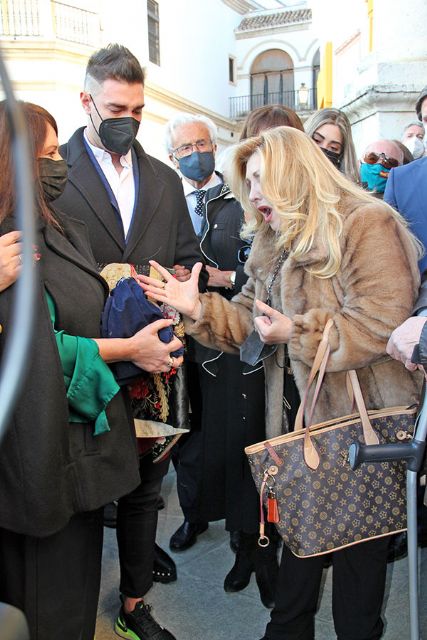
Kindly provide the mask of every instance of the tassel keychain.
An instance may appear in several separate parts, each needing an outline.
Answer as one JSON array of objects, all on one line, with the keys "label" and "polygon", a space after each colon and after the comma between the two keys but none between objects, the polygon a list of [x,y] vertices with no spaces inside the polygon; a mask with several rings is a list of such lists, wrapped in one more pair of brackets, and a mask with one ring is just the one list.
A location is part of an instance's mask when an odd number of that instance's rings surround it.
[{"label": "tassel keychain", "polygon": [[272,523],[278,523],[280,519],[279,514],[277,500],[276,495],[274,490],[271,486],[268,491],[267,500],[267,522]]}]

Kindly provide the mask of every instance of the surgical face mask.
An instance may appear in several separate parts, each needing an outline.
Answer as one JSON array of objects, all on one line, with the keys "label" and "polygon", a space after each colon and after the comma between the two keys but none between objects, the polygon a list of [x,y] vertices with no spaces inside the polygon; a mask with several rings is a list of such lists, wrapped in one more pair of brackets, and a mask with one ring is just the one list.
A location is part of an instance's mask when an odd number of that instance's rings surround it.
[{"label": "surgical face mask", "polygon": [[50,202],[55,200],[60,197],[64,190],[66,185],[68,172],[67,163],[63,160],[54,160],[51,158],[43,158],[38,158],[38,164],[39,176],[46,201]]},{"label": "surgical face mask", "polygon": [[186,178],[200,182],[213,174],[215,167],[215,161],[214,154],[211,150],[210,152],[195,152],[187,156],[177,159],[179,164],[179,168],[181,172]]},{"label": "surgical face mask", "polygon": [[326,148],[320,147],[322,151],[325,155],[332,163],[337,169],[340,169],[340,167],[342,159],[342,153],[338,153],[330,150]]},{"label": "surgical face mask", "polygon": [[425,151],[423,142],[415,136],[412,137],[406,140],[402,143],[408,148],[408,150],[412,153],[414,160],[418,159],[423,156]]},{"label": "surgical face mask", "polygon": [[384,193],[388,177],[390,170],[379,164],[374,164],[362,163],[360,169],[360,175],[362,184],[367,190],[379,193]]},{"label": "surgical face mask", "polygon": [[[101,123],[97,132],[104,147],[109,151],[120,155],[124,155],[130,150],[138,132],[140,123],[134,117],[123,117],[102,119],[102,118],[91,95],[90,97],[101,120]],[[96,128],[92,120],[92,123],[96,132]]]}]

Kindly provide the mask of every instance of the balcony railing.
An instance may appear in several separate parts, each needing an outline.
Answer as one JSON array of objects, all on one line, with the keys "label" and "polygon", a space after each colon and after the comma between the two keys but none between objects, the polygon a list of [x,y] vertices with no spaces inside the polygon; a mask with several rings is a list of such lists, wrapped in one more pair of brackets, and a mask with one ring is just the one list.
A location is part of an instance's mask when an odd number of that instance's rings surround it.
[{"label": "balcony railing", "polygon": [[26,37],[40,37],[49,38],[53,36],[60,40],[86,45],[96,48],[100,43],[100,19],[98,14],[66,3],[51,0],[50,4],[52,11],[45,11],[42,19],[41,0],[1,0],[0,5],[0,36],[17,38]]},{"label": "balcony railing", "polygon": [[67,41],[92,46],[98,46],[99,42],[100,24],[99,15],[93,12],[75,7],[61,2],[54,1],[52,3],[54,10],[54,30],[57,38]]},{"label": "balcony railing", "polygon": [[[311,110],[316,109],[316,93],[315,89],[305,89],[304,94],[301,94],[300,90],[289,91],[285,92],[274,92],[266,94],[261,94],[233,97],[230,98],[230,119],[236,119],[243,118],[252,110],[261,106],[272,104],[280,104],[288,107],[296,111]],[[304,102],[300,101],[303,97]]]},{"label": "balcony railing", "polygon": [[0,4],[0,21],[1,35],[11,37],[35,37],[40,36],[40,27],[39,4],[39,0],[9,0]]}]

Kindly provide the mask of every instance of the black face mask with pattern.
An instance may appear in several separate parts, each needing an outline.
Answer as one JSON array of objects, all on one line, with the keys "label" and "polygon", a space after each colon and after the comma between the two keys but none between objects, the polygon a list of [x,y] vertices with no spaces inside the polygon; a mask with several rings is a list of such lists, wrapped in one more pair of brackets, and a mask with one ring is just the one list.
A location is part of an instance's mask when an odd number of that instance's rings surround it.
[{"label": "black face mask with pattern", "polygon": [[326,148],[321,147],[321,150],[337,169],[340,169],[340,167],[342,159],[342,153],[340,153],[334,152]]},{"label": "black face mask with pattern", "polygon": [[55,200],[60,197],[64,190],[68,179],[68,170],[66,161],[62,159],[58,160],[54,160],[50,158],[43,157],[38,159],[38,168],[40,181],[42,185],[43,190],[46,201],[50,202]]}]

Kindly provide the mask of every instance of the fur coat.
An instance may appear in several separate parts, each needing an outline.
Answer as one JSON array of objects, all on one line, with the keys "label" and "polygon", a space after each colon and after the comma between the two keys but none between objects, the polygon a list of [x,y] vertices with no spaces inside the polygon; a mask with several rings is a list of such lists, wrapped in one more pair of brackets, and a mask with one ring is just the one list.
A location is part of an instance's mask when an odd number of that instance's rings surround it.
[{"label": "fur coat", "polygon": [[[407,231],[380,202],[367,204],[348,198],[339,204],[343,215],[343,231],[341,236],[342,262],[339,270],[333,277],[322,279],[311,275],[307,270],[325,257],[325,248],[317,237],[310,249],[301,260],[287,257],[272,287],[271,306],[293,319],[293,326],[288,348],[291,365],[300,395],[304,393],[310,369],[326,322],[331,317],[334,322],[329,338],[331,350],[326,373],[313,418],[316,423],[351,413],[352,409],[345,385],[345,371],[352,368],[357,369],[367,408],[380,408],[399,405],[410,405],[418,402],[421,385],[420,376],[407,371],[402,364],[387,357],[386,346],[390,333],[411,314],[419,286],[419,275],[416,251]],[[257,232],[246,268],[249,278],[242,291],[229,302],[214,292],[201,295],[202,315],[195,323],[187,322],[187,331],[202,343],[229,352],[238,352],[239,347],[253,329],[253,316],[258,314],[254,299],[266,300],[268,286],[280,255],[275,246],[275,234],[268,226]],[[266,431],[268,439],[289,430],[283,408],[284,371],[283,366],[284,346],[280,344],[275,354],[264,360],[266,383]]]}]

